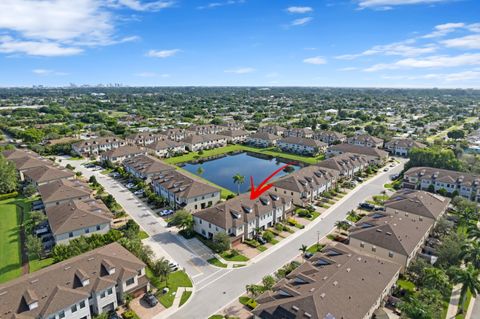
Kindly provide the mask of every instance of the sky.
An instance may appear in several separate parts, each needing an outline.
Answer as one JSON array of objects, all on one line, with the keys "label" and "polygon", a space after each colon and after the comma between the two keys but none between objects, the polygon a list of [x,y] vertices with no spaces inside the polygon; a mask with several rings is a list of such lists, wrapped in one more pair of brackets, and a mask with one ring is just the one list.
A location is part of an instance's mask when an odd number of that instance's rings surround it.
[{"label": "sky", "polygon": [[116,83],[133,86],[292,86],[363,87],[423,87],[480,88],[480,0],[317,0],[291,1],[273,0],[0,0],[0,87],[37,85],[54,86]]}]

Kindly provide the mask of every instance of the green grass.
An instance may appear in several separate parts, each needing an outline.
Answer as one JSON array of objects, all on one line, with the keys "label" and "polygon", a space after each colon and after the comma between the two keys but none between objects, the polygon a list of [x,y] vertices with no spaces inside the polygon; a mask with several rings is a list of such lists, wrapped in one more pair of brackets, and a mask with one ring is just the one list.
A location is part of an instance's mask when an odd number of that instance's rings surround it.
[{"label": "green grass", "polygon": [[235,264],[234,263],[233,268],[240,268],[246,266],[243,264]]},{"label": "green grass", "polygon": [[140,239],[141,240],[149,238],[149,236],[145,231],[141,230],[140,231],[138,235],[138,236]]},{"label": "green grass", "polygon": [[207,262],[215,266],[222,268],[226,268],[227,266],[227,265],[221,262],[221,261],[214,257],[215,258],[211,258],[207,260]]},{"label": "green grass", "polygon": [[[170,274],[167,281],[162,281],[157,277],[153,273],[150,268],[147,267],[146,272],[147,277],[154,286],[159,290],[157,296],[160,302],[163,306],[167,308],[171,307],[175,298],[175,294],[178,288],[179,287],[192,287],[192,283],[190,279],[186,273],[182,271],[177,271]],[[162,294],[162,290],[165,286],[169,288],[169,292],[165,294]]]},{"label": "green grass", "polygon": [[216,314],[217,315],[213,315],[208,318],[209,319],[222,319],[226,318],[222,315]]},{"label": "green grass", "polygon": [[241,296],[240,298],[239,296],[239,302],[244,305],[252,309],[256,308],[257,304],[255,300],[250,298],[250,297],[245,296]]},{"label": "green grass", "polygon": [[472,298],[472,294],[471,294],[470,290],[467,290],[466,296],[465,300],[463,304],[463,313],[455,315],[455,319],[464,319],[465,317],[466,312],[467,312]]},{"label": "green grass", "polygon": [[261,252],[262,252],[268,249],[266,248],[268,247],[266,247],[262,245],[261,245],[257,247],[256,248]]},{"label": "green grass", "polygon": [[30,273],[34,272],[49,266],[54,262],[53,258],[50,257],[50,258],[39,259],[35,257],[31,256],[29,258],[29,267]]},{"label": "green grass", "polygon": [[416,287],[414,283],[410,281],[402,279],[399,279],[397,282],[397,286],[413,294],[415,293],[415,291]]},{"label": "green grass", "polygon": [[0,202],[0,216],[1,220],[0,225],[0,283],[2,283],[20,276],[22,274],[21,265],[21,256],[20,233],[21,213],[16,204],[24,200],[16,198],[5,200]]},{"label": "green grass", "polygon": [[306,219],[308,219],[308,220],[312,221],[319,217],[320,215],[320,213],[316,211],[312,211],[314,212],[311,212],[311,217]]},{"label": "green grass", "polygon": [[274,147],[268,148],[259,148],[237,144],[233,145],[227,145],[227,146],[210,150],[204,150],[202,155],[199,155],[198,152],[191,152],[187,154],[179,156],[166,159],[165,162],[172,164],[177,164],[211,157],[240,151],[247,151],[256,153],[266,155],[288,159],[295,161],[303,162],[309,164],[314,164],[323,159],[324,159],[324,155],[320,155],[316,157],[312,157],[304,156],[277,151]]},{"label": "green grass", "polygon": [[181,306],[186,303],[192,294],[192,291],[184,291],[181,297],[179,306]]},{"label": "green grass", "polygon": [[240,254],[232,254],[229,252],[223,252],[223,253],[219,255],[224,259],[228,261],[245,262],[249,260],[249,258]]},{"label": "green grass", "polygon": [[321,251],[325,246],[326,245],[320,244],[315,244],[311,246],[307,249],[307,252],[314,254],[317,252]]}]

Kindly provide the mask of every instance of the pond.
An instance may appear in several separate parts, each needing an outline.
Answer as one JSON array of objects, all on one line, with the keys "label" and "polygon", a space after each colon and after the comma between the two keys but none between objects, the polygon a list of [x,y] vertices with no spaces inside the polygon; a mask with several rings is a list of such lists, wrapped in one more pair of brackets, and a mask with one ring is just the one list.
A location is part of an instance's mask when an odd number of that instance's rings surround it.
[{"label": "pond", "polygon": [[[188,163],[182,166],[185,170],[202,177],[235,193],[238,191],[238,185],[234,183],[233,176],[238,173],[244,176],[245,182],[240,185],[240,192],[243,193],[249,190],[250,186],[250,176],[253,176],[254,182],[256,186],[278,168],[286,164],[285,160],[263,156],[252,153],[241,153],[233,155],[229,155],[200,163]],[[281,176],[288,174],[287,172],[281,170],[272,180]],[[292,165],[293,171],[300,168],[300,166]],[[203,171],[200,175],[199,168],[201,167]]]}]

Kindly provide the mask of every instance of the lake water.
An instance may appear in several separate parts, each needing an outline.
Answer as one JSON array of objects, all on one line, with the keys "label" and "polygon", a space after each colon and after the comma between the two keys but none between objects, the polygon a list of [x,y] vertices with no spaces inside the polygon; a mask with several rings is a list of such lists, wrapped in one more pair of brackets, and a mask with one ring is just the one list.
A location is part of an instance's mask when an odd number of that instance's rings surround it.
[{"label": "lake water", "polygon": [[[278,168],[286,164],[286,162],[276,158],[268,158],[248,153],[239,153],[241,154],[230,155],[201,163],[188,163],[181,167],[192,173],[198,175],[218,185],[237,193],[238,189],[238,185],[233,182],[233,176],[238,173],[245,177],[245,183],[240,185],[240,192],[243,193],[249,190],[250,186],[250,176],[253,176],[254,182],[256,186]],[[281,176],[288,174],[287,172],[281,171],[272,180]],[[199,166],[203,168],[203,173],[200,175],[198,173]],[[301,166],[291,165],[296,171]]]}]

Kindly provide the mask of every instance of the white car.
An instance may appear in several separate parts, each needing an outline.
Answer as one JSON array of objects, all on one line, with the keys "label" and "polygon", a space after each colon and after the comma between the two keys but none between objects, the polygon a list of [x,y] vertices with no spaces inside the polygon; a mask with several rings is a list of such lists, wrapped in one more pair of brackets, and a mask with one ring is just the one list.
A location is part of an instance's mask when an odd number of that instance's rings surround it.
[{"label": "white car", "polygon": [[137,196],[142,196],[144,194],[144,190],[138,190],[133,193],[133,194]]},{"label": "white car", "polygon": [[135,184],[131,183],[127,183],[129,184],[126,184],[126,187],[129,189],[133,188],[134,186],[135,188]]}]

